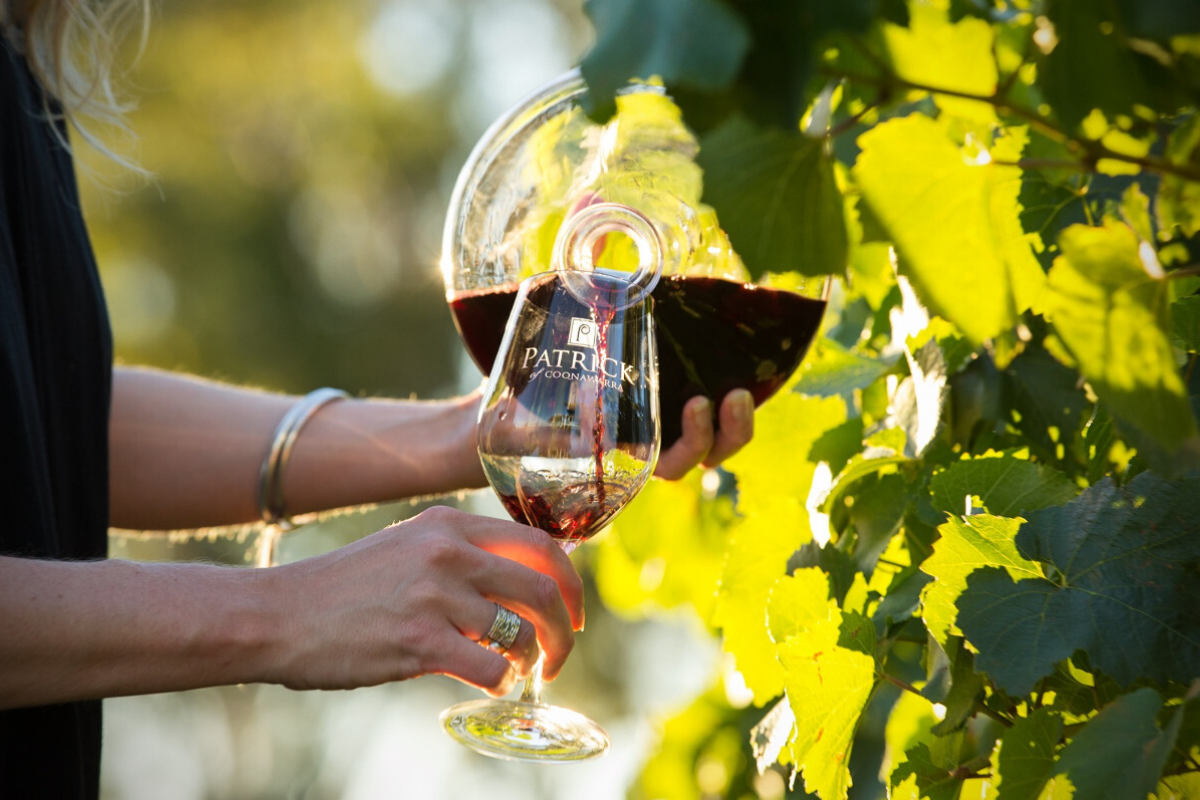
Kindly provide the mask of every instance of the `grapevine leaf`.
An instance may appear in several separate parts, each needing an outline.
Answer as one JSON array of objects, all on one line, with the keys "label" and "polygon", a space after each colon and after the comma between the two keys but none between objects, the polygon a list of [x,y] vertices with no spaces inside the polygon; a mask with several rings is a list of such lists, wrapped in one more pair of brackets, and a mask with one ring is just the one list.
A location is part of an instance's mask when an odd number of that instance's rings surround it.
[{"label": "grapevine leaf", "polygon": [[1088,716],[1121,695],[1121,688],[1109,677],[1102,674],[1094,675],[1079,671],[1070,660],[1056,666],[1055,671],[1043,679],[1039,686],[1045,693],[1054,692],[1054,700],[1050,706],[1053,710],[1079,717]]},{"label": "grapevine leaf", "polygon": [[[1157,201],[1160,230],[1169,232],[1176,227],[1189,239],[1200,231],[1200,182],[1173,175],[1165,175],[1160,185]],[[1173,132],[1167,141],[1166,156],[1174,163],[1200,168],[1200,115],[1193,113],[1187,121]]]},{"label": "grapevine leaf", "polygon": [[984,687],[984,677],[974,670],[974,656],[963,644],[962,638],[954,637],[949,642],[945,652],[949,661],[950,689],[945,698],[940,701],[945,707],[945,717],[931,730],[935,735],[944,736],[960,728],[974,713],[977,700]]},{"label": "grapevine leaf", "polygon": [[741,17],[717,0],[696,0],[685,4],[664,0],[587,0],[584,7],[596,31],[596,42],[581,63],[581,70],[589,88],[586,106],[592,116],[605,119],[615,113],[615,93],[631,79],[661,78],[667,84],[706,90],[723,89],[735,78],[750,45],[750,35]]},{"label": "grapevine leaf", "polygon": [[756,502],[787,496],[802,502],[809,496],[815,465],[807,458],[813,446],[824,434],[846,421],[846,406],[838,396],[822,399],[810,398],[794,393],[784,393],[773,398],[755,413],[755,437],[748,445],[724,463],[724,467],[737,475],[740,511],[752,511]]},{"label": "grapevine leaf", "polygon": [[912,486],[899,474],[880,475],[875,473],[861,481],[856,488],[856,503],[845,511],[849,527],[853,528],[856,537],[854,556],[859,570],[869,579],[873,572],[877,561],[886,549],[892,538],[899,530],[905,514],[913,498]]},{"label": "grapevine leaf", "polygon": [[[950,321],[977,345],[1012,326],[1017,315],[1037,293],[1042,274],[1019,223],[1020,169],[994,162],[970,163],[939,123],[919,114],[882,123],[858,139],[862,152],[853,171],[865,201],[896,247],[899,271],[911,280],[928,309]],[[964,268],[964,257],[969,252],[970,268]]]},{"label": "grapevine leaf", "polygon": [[933,578],[914,567],[910,567],[898,574],[877,607],[873,617],[873,622],[880,627],[890,624],[909,620],[916,614],[920,606],[922,590]]},{"label": "grapevine leaf", "polygon": [[1171,304],[1171,313],[1173,332],[1175,336],[1189,352],[1200,352],[1200,295],[1191,295],[1180,299]]},{"label": "grapevine leaf", "polygon": [[905,350],[911,376],[900,383],[894,399],[890,422],[904,430],[906,443],[906,454],[912,456],[922,456],[945,426],[950,396],[945,356],[937,341],[928,341],[915,352]]},{"label": "grapevine leaf", "polygon": [[1062,718],[1048,709],[1042,708],[1034,711],[1027,717],[1019,719],[1000,737],[998,753],[994,758],[1000,778],[997,800],[1038,800],[1043,789],[1053,776],[1055,765],[1055,751],[1062,732]]},{"label": "grapevine leaf", "polygon": [[787,695],[796,719],[794,736],[789,744],[793,763],[802,771],[806,791],[816,793],[823,800],[845,800],[852,779],[848,767],[856,725],[876,682],[874,656],[838,645],[842,637],[841,620],[832,618],[818,623],[803,635],[791,637],[779,645],[778,656],[784,670]]},{"label": "grapevine leaf", "polygon": [[1183,702],[1174,713],[1179,720],[1172,719],[1169,725],[1175,727],[1174,746],[1167,760],[1165,772],[1182,771],[1194,766],[1200,758],[1200,677],[1191,686]]},{"label": "grapevine leaf", "polygon": [[824,573],[828,581],[829,598],[833,600],[840,606],[852,585],[857,571],[853,562],[845,553],[831,545],[823,547],[814,542],[810,542],[797,550],[788,563],[788,570],[793,573],[808,567],[817,567]]},{"label": "grapevine leaf", "polygon": [[809,453],[809,460],[814,463],[826,462],[833,473],[838,474],[851,459],[861,451],[863,444],[863,418],[856,416],[829,430],[815,441]]},{"label": "grapevine leaf", "polygon": [[[888,56],[897,74],[907,81],[979,96],[989,96],[995,92],[997,81],[997,69],[992,54],[994,35],[988,21],[970,18],[954,23],[948,21],[944,12],[932,6],[917,5],[911,11],[911,18],[908,28],[885,24],[883,31]],[[935,103],[949,113],[987,123],[995,121],[995,114],[990,104],[944,95],[935,95]]]},{"label": "grapevine leaf", "polygon": [[964,499],[972,496],[979,497],[989,512],[997,516],[1012,517],[1027,511],[1067,502],[1077,495],[1077,488],[1065,475],[1050,467],[1032,462],[1011,451],[1001,453],[990,451],[983,456],[961,460],[934,474],[930,484],[933,505],[942,511],[954,514],[965,513]]},{"label": "grapevine leaf", "polygon": [[1041,347],[1028,348],[1014,359],[1004,374],[1004,401],[1009,410],[1010,417],[1007,421],[1023,435],[1039,458],[1049,461],[1061,461],[1065,453],[1065,444],[1076,432],[1082,423],[1082,414],[1089,404],[1086,395],[1078,385],[1078,373],[1064,366]]},{"label": "grapevine leaf", "polygon": [[1154,689],[1144,688],[1121,697],[1105,708],[1078,733],[1062,752],[1054,774],[1065,774],[1074,785],[1078,797],[1099,800],[1122,800],[1135,797],[1143,798],[1154,791],[1164,764],[1177,734],[1181,715],[1176,712],[1166,731],[1158,729],[1155,718],[1162,706],[1162,699]]},{"label": "grapevine leaf", "polygon": [[950,633],[955,630],[956,605],[967,584],[968,574],[982,566],[1002,567],[1001,574],[1010,575],[1022,585],[1025,578],[1041,577],[1041,572],[1037,565],[1019,555],[1014,538],[1021,521],[986,515],[978,515],[965,518],[953,516],[937,529],[942,536],[933,545],[934,553],[922,563],[921,570],[934,578],[922,592],[923,615],[927,628],[944,647]]},{"label": "grapevine leaf", "polygon": [[784,577],[788,557],[810,537],[803,507],[793,498],[779,497],[760,506],[757,512],[746,516],[734,526],[719,588],[713,623],[722,629],[725,650],[733,655],[736,666],[759,706],[782,692],[784,673],[775,656],[775,646],[768,631],[766,608],[775,583]]},{"label": "grapevine leaf", "polygon": [[798,371],[799,377],[793,388],[803,394],[822,397],[848,394],[855,390],[863,389],[888,372],[898,359],[898,355],[873,358],[856,353],[827,338],[822,338],[817,342],[813,352],[808,355]]},{"label": "grapevine leaf", "polygon": [[843,200],[834,176],[832,160],[825,152],[824,142],[793,132],[759,127],[742,117],[734,117],[703,136],[697,161],[704,170],[704,202],[715,208],[727,235],[753,277],[769,272],[796,270],[806,275],[842,274],[846,267],[848,244]]},{"label": "grapevine leaf", "polygon": [[889,780],[893,788],[892,797],[910,797],[914,800],[958,800],[961,794],[964,779],[955,775],[954,770],[958,765],[943,758],[936,757],[925,743],[920,743],[905,753],[906,760],[894,769]]},{"label": "grapevine leaf", "polygon": [[1013,696],[1026,695],[1041,677],[1053,671],[1054,664],[1080,649],[1086,652],[1091,666],[1125,686],[1143,677],[1161,683],[1190,681],[1200,660],[1200,583],[1194,576],[1200,564],[1200,542],[1196,521],[1200,519],[1200,478],[1171,481],[1144,472],[1123,488],[1106,479],[1066,505],[1033,512],[1016,538],[1021,553],[1045,565],[1055,579],[1015,580],[1002,570],[987,567],[970,575],[958,601],[957,623],[979,654],[975,663]]},{"label": "grapevine leaf", "polygon": [[798,569],[793,575],[780,578],[773,587],[767,607],[768,628],[774,642],[782,642],[792,636],[800,635],[814,627],[817,623],[831,619],[840,619],[840,611],[835,601],[830,598],[829,583],[824,573],[818,568]]},{"label": "grapevine leaf", "polygon": [[1169,452],[1196,446],[1197,428],[1175,362],[1169,336],[1168,288],[1165,280],[1152,278],[1143,266],[1135,233],[1127,224],[1109,221],[1103,227],[1071,226],[1059,237],[1062,254],[1054,261],[1044,299],[1046,316],[1079,364],[1079,368],[1112,413],[1137,427]]},{"label": "grapevine leaf", "polygon": [[1189,800],[1200,796],[1200,772],[1190,772],[1183,774],[1166,777],[1160,782],[1152,800]]},{"label": "grapevine leaf", "polygon": [[1128,47],[1120,30],[1114,3],[1100,3],[1093,0],[1055,0],[1047,4],[1047,16],[1052,21],[1058,42],[1054,49],[1039,66],[1039,83],[1046,97],[1064,122],[1074,130],[1093,109],[1098,108],[1111,118],[1119,114],[1129,113],[1135,103],[1147,104],[1147,96],[1154,94],[1142,76],[1142,61]]}]

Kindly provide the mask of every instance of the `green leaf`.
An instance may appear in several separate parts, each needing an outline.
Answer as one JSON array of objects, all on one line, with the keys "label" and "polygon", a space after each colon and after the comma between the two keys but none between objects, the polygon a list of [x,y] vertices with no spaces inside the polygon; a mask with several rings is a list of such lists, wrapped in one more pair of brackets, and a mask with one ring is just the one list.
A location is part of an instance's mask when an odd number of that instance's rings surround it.
[{"label": "green leaf", "polygon": [[846,420],[846,408],[842,399],[835,397],[821,399],[805,397],[794,393],[783,393],[774,397],[755,413],[755,436],[749,444],[724,463],[724,468],[735,474],[738,481],[738,508],[750,512],[758,501],[775,502],[781,497],[795,499],[803,505],[810,492],[815,465],[808,456],[816,441]]},{"label": "green leaf", "polygon": [[925,743],[920,743],[905,753],[906,760],[894,769],[890,777],[890,783],[893,789],[891,797],[907,797],[934,800],[957,800],[961,795],[964,779],[955,775],[953,771],[958,765],[946,759],[935,757]]},{"label": "green leaf", "polygon": [[759,706],[783,692],[784,672],[776,658],[776,647],[768,631],[766,608],[776,582],[785,579],[787,562],[793,552],[812,537],[803,508],[795,499],[783,497],[763,503],[756,513],[747,516],[734,526],[727,556],[722,572],[712,624],[722,629],[724,649],[733,655],[736,666]]},{"label": "green leaf", "polygon": [[[1026,308],[1038,292],[1042,274],[1019,222],[1020,170],[988,159],[970,160],[946,133],[943,124],[916,114],[882,123],[859,138],[862,152],[852,172],[866,202],[896,248],[900,273],[910,279],[927,308],[952,323],[977,345],[1015,324],[1016,314]],[[963,268],[968,253],[970,269]]]},{"label": "green leaf", "polygon": [[704,171],[704,202],[714,207],[732,244],[754,279],[767,272],[798,271],[807,275],[842,274],[846,268],[848,245],[843,203],[823,141],[792,132],[758,127],[743,117],[734,117],[702,137],[698,161]]},{"label": "green leaf", "polygon": [[[1200,231],[1200,182],[1172,175],[1165,175],[1159,187],[1157,206],[1160,229],[1165,232],[1170,232],[1177,227],[1188,239]],[[1169,136],[1165,155],[1171,162],[1196,168],[1200,166],[1200,116],[1194,113]]]},{"label": "green leaf", "polygon": [[836,602],[830,596],[829,582],[821,570],[815,567],[796,570],[794,574],[777,580],[772,590],[767,607],[767,622],[771,637],[776,642],[783,642],[789,637],[803,634],[821,622],[832,619],[840,619],[841,613]]},{"label": "green leaf", "polygon": [[1174,359],[1169,336],[1168,288],[1165,280],[1151,277],[1141,263],[1138,240],[1129,225],[1108,220],[1103,227],[1071,226],[1059,237],[1062,254],[1055,260],[1044,297],[1045,313],[1096,392],[1114,414],[1150,436],[1169,453],[1196,439],[1196,425]]},{"label": "green leaf", "polygon": [[[983,97],[991,96],[997,89],[997,69],[992,54],[994,36],[991,26],[985,20],[969,18],[951,24],[945,12],[930,5],[917,5],[912,8],[908,28],[885,24],[883,34],[888,56],[898,76],[910,82]],[[948,113],[984,122],[995,122],[995,114],[990,104],[944,95],[935,95],[934,101]]]},{"label": "green leaf", "polygon": [[1169,482],[1151,473],[1142,473],[1125,487],[1117,487],[1107,478],[1070,503],[1033,512],[1016,538],[1021,554],[1041,563],[1054,579],[1015,580],[1003,570],[987,568],[971,574],[958,601],[957,624],[978,652],[976,666],[1014,697],[1028,694],[1041,677],[1053,671],[1054,665],[1078,650],[1086,651],[1090,665],[1125,687],[1139,679],[1190,682],[1200,661],[1200,541],[1196,521],[1200,519],[1200,478]]},{"label": "green leaf", "polygon": [[1079,386],[1078,373],[1064,366],[1041,347],[1030,347],[1015,358],[1004,373],[1004,401],[1009,413],[1008,422],[1023,435],[1039,458],[1049,461],[1062,461],[1066,454],[1066,447],[1081,425],[1083,412],[1090,405],[1084,392]]},{"label": "green leaf", "polygon": [[935,341],[928,341],[915,352],[906,349],[905,354],[909,367],[910,376],[901,382],[893,398],[888,423],[905,431],[905,453],[913,457],[923,455],[946,426],[950,397],[946,359],[941,346]]},{"label": "green leaf", "polygon": [[1178,299],[1170,306],[1173,334],[1189,352],[1200,352],[1200,295],[1193,295]]},{"label": "green leaf", "polygon": [[1150,93],[1143,80],[1140,60],[1129,48],[1118,26],[1120,22],[1114,3],[1094,0],[1052,0],[1047,3],[1046,14],[1053,23],[1057,42],[1052,52],[1040,63],[1038,83],[1050,104],[1069,128],[1075,129],[1092,110],[1098,108],[1110,117],[1131,113],[1135,102],[1145,104]]},{"label": "green leaf", "polygon": [[750,36],[741,17],[717,0],[693,0],[685,4],[666,0],[587,0],[583,7],[596,29],[596,42],[581,63],[581,70],[589,88],[587,103],[589,112],[593,117],[606,118],[615,112],[614,95],[631,79],[660,78],[668,84],[707,90],[724,88],[735,78],[750,45]]},{"label": "green leaf", "polygon": [[803,635],[791,637],[778,646],[778,656],[784,670],[787,695],[795,717],[795,733],[789,745],[792,761],[802,771],[805,790],[819,795],[822,800],[845,800],[851,781],[848,765],[858,720],[875,685],[875,662],[873,656],[838,645],[842,635],[840,619],[833,618],[818,623]]},{"label": "green leaf", "polygon": [[1024,584],[1024,578],[1041,578],[1041,570],[1036,564],[1022,557],[1018,551],[1014,539],[1021,521],[986,515],[976,515],[964,518],[953,516],[937,529],[942,536],[934,544],[934,553],[922,563],[921,570],[936,579],[922,592],[924,621],[933,636],[945,646],[949,634],[955,631],[955,622],[960,596],[966,587],[968,575],[979,568],[987,566],[1003,568],[1002,573]]},{"label": "green leaf", "polygon": [[831,524],[842,533],[854,532],[854,558],[859,570],[869,579],[878,560],[886,549],[892,538],[899,530],[906,511],[914,498],[913,488],[904,477],[898,474],[881,475],[876,472],[860,481],[855,488],[855,501],[853,506],[831,515]]},{"label": "green leaf", "polygon": [[1078,494],[1077,488],[1065,475],[1050,467],[1032,462],[1012,450],[1001,453],[990,451],[983,456],[961,460],[935,473],[930,483],[933,505],[940,510],[953,514],[965,513],[965,497],[978,496],[990,514],[1006,517],[1019,516],[1022,512],[1068,502]]},{"label": "green leaf", "polygon": [[1055,753],[1062,730],[1062,718],[1048,709],[1042,708],[1033,711],[1029,716],[1017,720],[1000,738],[997,755],[992,759],[1000,778],[997,800],[1038,800],[1042,790],[1052,777],[1055,769]]},{"label": "green leaf", "polygon": [[974,713],[977,701],[984,688],[985,678],[974,670],[974,655],[965,647],[961,638],[955,637],[950,640],[945,651],[949,661],[950,677],[950,690],[942,702],[946,709],[944,718],[932,728],[934,735],[944,736],[961,728]]},{"label": "green leaf", "polygon": [[794,391],[811,396],[822,396],[847,395],[854,391],[865,388],[890,370],[898,358],[898,354],[888,357],[870,357],[858,354],[827,338],[821,338],[798,369],[799,378],[793,387]]},{"label": "green leaf", "polygon": [[1157,728],[1155,718],[1162,706],[1162,699],[1154,689],[1144,688],[1121,697],[1105,708],[1082,729],[1063,750],[1054,773],[1065,775],[1072,781],[1077,797],[1099,800],[1125,800],[1129,798],[1144,798],[1154,791],[1167,755],[1174,742],[1178,727],[1178,713],[1165,732]]}]

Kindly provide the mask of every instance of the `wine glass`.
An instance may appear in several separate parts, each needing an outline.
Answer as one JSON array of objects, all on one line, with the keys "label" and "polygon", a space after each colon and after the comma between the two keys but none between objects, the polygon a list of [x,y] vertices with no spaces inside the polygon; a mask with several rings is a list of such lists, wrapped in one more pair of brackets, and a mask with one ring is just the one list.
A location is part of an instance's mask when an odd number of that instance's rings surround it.
[{"label": "wine glass", "polygon": [[[480,411],[476,440],[486,477],[512,518],[547,532],[568,553],[607,524],[630,502],[653,473],[659,450],[657,359],[650,293],[661,271],[661,247],[653,226],[637,210],[614,204],[596,204],[574,215],[564,225],[555,246],[556,271],[530,277],[521,283]],[[601,755],[609,748],[609,737],[599,725],[579,713],[540,702],[540,659],[519,700],[474,700],[454,706],[442,714],[443,728],[460,742],[488,756],[523,761],[576,761]],[[592,257],[612,234],[625,234],[637,246],[639,267],[633,274],[595,270]]]}]

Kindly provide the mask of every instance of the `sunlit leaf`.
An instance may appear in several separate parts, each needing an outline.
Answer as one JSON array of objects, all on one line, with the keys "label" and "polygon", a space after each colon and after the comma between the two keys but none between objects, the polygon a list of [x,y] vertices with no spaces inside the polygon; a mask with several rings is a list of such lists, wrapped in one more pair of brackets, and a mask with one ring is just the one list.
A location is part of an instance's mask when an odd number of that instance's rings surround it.
[{"label": "sunlit leaf", "polygon": [[936,314],[950,321],[977,344],[1013,325],[1016,314],[1035,300],[1041,273],[1019,222],[1020,169],[986,160],[970,161],[939,123],[919,114],[881,124],[859,138],[862,151],[853,173],[868,205],[896,247],[900,272],[910,278],[924,303]]},{"label": "sunlit leaf", "polygon": [[781,693],[783,688],[783,670],[776,659],[775,645],[767,627],[767,603],[776,582],[785,578],[787,562],[792,553],[811,538],[803,506],[793,498],[781,497],[763,504],[734,527],[719,586],[713,623],[722,630],[725,650],[733,655],[738,670],[760,706]]},{"label": "sunlit leaf", "polygon": [[1050,467],[1032,462],[1011,451],[1000,453],[992,451],[980,457],[960,460],[935,473],[930,483],[933,505],[940,510],[953,514],[966,514],[964,500],[972,496],[979,497],[990,514],[1006,517],[1019,516],[1022,512],[1067,502],[1078,494],[1078,489],[1066,476]]},{"label": "sunlit leaf", "polygon": [[921,743],[906,753],[906,760],[893,770],[890,779],[892,790],[890,796],[894,798],[908,798],[912,800],[959,800],[965,778],[954,773],[957,763],[934,756],[927,744]]},{"label": "sunlit leaf", "polygon": [[1021,556],[1013,540],[1021,521],[986,515],[978,515],[964,518],[953,516],[937,529],[942,536],[934,544],[934,554],[921,564],[921,570],[936,579],[926,586],[922,594],[923,608],[922,615],[929,630],[939,642],[945,643],[949,634],[956,631],[955,622],[960,595],[967,586],[967,578],[970,573],[984,566],[1000,567],[1022,586],[1026,578],[1041,577],[1041,572],[1036,564]]},{"label": "sunlit leaf", "polygon": [[1170,324],[1166,280],[1149,276],[1140,258],[1137,238],[1127,225],[1109,221],[1103,227],[1073,226],[1065,230],[1059,240],[1062,250],[1049,275],[1045,312],[1096,392],[1114,414],[1150,436],[1170,453],[1196,438],[1196,425],[1175,363],[1169,336]]},{"label": "sunlit leaf", "polygon": [[[1163,177],[1159,190],[1157,201],[1158,218],[1161,229],[1168,232],[1177,227],[1187,237],[1194,236],[1200,229],[1200,182],[1169,174]],[[1200,116],[1194,113],[1169,136],[1166,155],[1172,162],[1196,168],[1200,166]]]},{"label": "sunlit leaf", "polygon": [[875,661],[871,655],[839,646],[841,619],[830,619],[818,623],[802,635],[792,637],[779,645],[778,654],[785,673],[785,688],[796,719],[795,735],[789,745],[793,762],[801,770],[806,791],[817,793],[822,800],[845,800],[851,781],[848,765],[858,720],[875,684]]},{"label": "sunlit leaf", "polygon": [[[942,88],[955,92],[987,97],[995,92],[997,81],[997,69],[992,54],[994,36],[990,25],[982,19],[967,18],[951,24],[944,11],[931,5],[918,5],[913,7],[908,27],[889,25],[883,27],[888,56],[898,75],[910,82]],[[935,102],[947,112],[984,122],[995,121],[995,113],[989,104],[946,95],[935,95]]]}]

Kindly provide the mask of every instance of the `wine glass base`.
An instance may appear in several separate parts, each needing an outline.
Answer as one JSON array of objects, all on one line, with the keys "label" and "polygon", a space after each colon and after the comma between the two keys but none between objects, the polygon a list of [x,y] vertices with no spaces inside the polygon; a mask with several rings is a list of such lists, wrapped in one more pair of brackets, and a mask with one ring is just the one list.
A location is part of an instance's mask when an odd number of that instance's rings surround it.
[{"label": "wine glass base", "polygon": [[447,733],[462,744],[484,755],[505,760],[537,762],[576,762],[604,755],[611,744],[608,735],[598,724],[578,713],[565,708],[517,701],[480,699],[461,703],[446,710],[440,718]]}]

